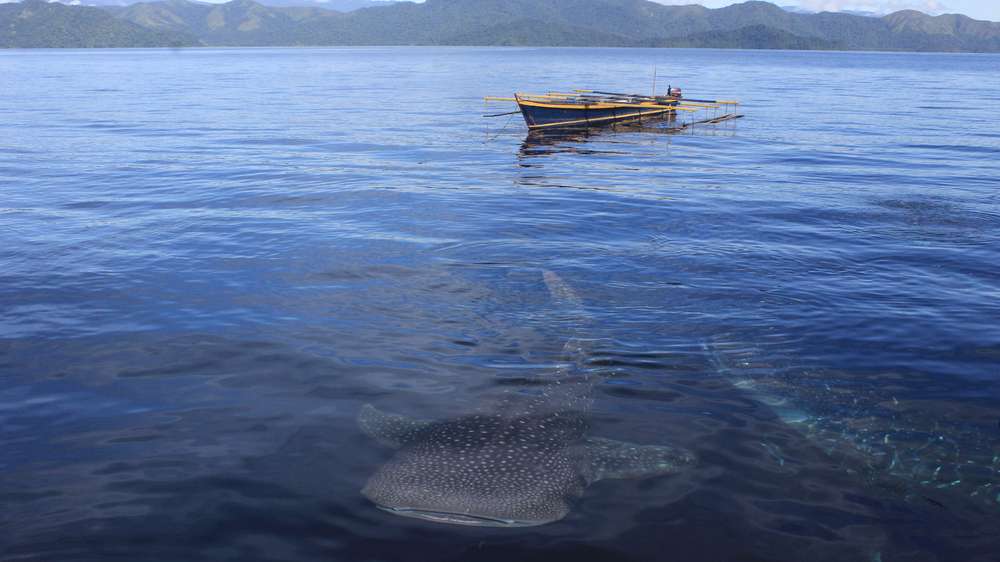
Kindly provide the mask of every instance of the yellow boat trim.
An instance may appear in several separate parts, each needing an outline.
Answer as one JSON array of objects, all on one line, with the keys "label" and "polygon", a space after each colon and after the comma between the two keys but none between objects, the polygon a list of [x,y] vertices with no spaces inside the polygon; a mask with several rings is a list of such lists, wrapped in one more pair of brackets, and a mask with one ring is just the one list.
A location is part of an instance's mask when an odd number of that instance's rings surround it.
[{"label": "yellow boat trim", "polygon": [[664,106],[663,104],[645,103],[609,103],[605,102],[577,104],[561,104],[552,102],[528,100],[519,97],[517,101],[521,105],[536,107],[558,109],[594,110],[605,109],[628,108],[647,108],[688,111],[698,111],[698,109],[681,106]]},{"label": "yellow boat trim", "polygon": [[[488,96],[484,97],[484,101],[532,101],[531,98],[546,98],[565,99],[574,98],[576,94],[568,94],[554,92],[546,94],[519,94],[518,97],[504,97]],[[689,107],[700,107],[715,108],[721,105],[739,105],[740,101],[730,100],[719,100],[714,103],[708,103],[687,101],[682,98],[678,102],[684,104]],[[651,106],[662,106],[662,104],[651,103],[638,104],[630,103],[596,102],[588,105],[595,108],[625,105],[630,106],[650,107]],[[535,103],[551,105],[554,102],[542,101],[536,101]],[[574,107],[578,107],[577,103]]]},{"label": "yellow boat trim", "polygon": [[547,100],[575,100],[586,101],[577,96],[556,94],[542,94],[520,95],[519,93],[519,99],[526,99],[545,100],[548,104]]},{"label": "yellow boat trim", "polygon": [[[623,94],[607,94],[600,97],[613,98],[635,98],[648,99],[655,98],[673,101],[677,99],[669,96],[648,96],[637,94],[633,95]],[[579,98],[584,96],[579,93],[549,92],[543,96],[558,96],[575,97]],[[518,94],[527,97],[540,96],[535,94]]]},{"label": "yellow boat trim", "polygon": [[555,102],[545,101],[540,101],[528,100],[519,96],[518,99],[518,103],[522,105],[526,105],[534,107],[538,107],[564,109],[610,109],[615,107],[615,104],[601,103],[567,104],[560,104]]},{"label": "yellow boat trim", "polygon": [[[567,97],[580,99],[586,97],[576,93],[553,92],[549,92],[545,94],[519,94],[521,97]],[[616,95],[601,96],[603,97],[610,98],[649,98],[652,96],[638,96]],[[668,96],[659,96],[665,100]]]},{"label": "yellow boat trim", "polygon": [[[741,103],[737,100],[716,100],[715,102],[716,104],[731,105],[738,105]],[[593,90],[581,89],[575,89],[574,92],[583,93],[590,93],[594,92]],[[685,101],[682,98],[681,101]]]},{"label": "yellow boat trim", "polygon": [[558,126],[561,126],[584,123],[591,123],[597,121],[626,119],[631,117],[650,116],[669,112],[673,110],[672,108],[668,109],[664,109],[661,111],[645,112],[641,112],[628,115],[611,116],[587,119],[582,119],[537,125],[528,125],[529,129],[534,129]]},{"label": "yellow boat trim", "polygon": [[[580,95],[576,93],[553,92],[549,92],[544,96],[551,96],[574,97],[580,97]],[[534,94],[532,94],[525,94],[530,96]]]},{"label": "yellow boat trim", "polygon": [[[663,103],[682,103],[691,107],[718,108],[723,102],[712,103],[687,101],[682,98],[673,98],[668,101],[657,103],[651,102],[642,102],[657,105],[663,105]],[[567,94],[556,92],[551,92],[547,94],[520,94],[520,99],[543,98],[554,98],[558,99],[563,98],[582,99],[579,94]],[[609,94],[608,98],[616,98],[651,99],[653,96],[610,96]],[[667,96],[660,96],[661,99],[667,100]],[[613,101],[609,102],[605,101],[599,103],[617,103]],[[635,105],[631,102],[618,102],[621,103],[629,103],[629,105]]]}]

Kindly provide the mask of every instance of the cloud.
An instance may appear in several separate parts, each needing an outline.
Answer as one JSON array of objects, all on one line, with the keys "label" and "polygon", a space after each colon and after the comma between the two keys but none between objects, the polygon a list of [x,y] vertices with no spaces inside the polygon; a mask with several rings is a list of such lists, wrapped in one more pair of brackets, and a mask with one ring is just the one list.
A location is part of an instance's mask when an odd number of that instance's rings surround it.
[{"label": "cloud", "polygon": [[799,6],[812,11],[828,11],[832,12],[853,10],[872,12],[882,14],[905,9],[912,9],[931,14],[937,14],[946,11],[947,7],[938,0],[798,0]]}]

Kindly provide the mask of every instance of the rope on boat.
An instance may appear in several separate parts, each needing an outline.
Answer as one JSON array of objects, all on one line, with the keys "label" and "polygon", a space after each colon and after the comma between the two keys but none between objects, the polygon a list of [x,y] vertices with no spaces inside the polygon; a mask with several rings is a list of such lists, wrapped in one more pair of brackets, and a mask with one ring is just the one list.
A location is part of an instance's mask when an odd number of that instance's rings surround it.
[{"label": "rope on boat", "polygon": [[484,144],[488,143],[494,140],[500,136],[504,131],[513,119],[513,115],[521,112],[519,111],[508,112],[509,117],[505,124],[497,132],[497,133],[491,136],[487,136],[486,140],[483,141]]},{"label": "rope on boat", "polygon": [[515,111],[505,112],[506,113],[490,114],[486,114],[482,116],[484,117],[497,117],[521,113],[520,109]]}]

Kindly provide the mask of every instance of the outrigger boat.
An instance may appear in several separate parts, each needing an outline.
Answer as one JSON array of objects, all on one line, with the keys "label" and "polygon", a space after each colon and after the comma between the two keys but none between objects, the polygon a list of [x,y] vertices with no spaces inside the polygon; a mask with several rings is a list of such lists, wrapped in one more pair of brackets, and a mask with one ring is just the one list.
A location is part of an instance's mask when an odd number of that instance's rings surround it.
[{"label": "outrigger boat", "polygon": [[[618,122],[675,116],[680,112],[696,112],[715,109],[716,115],[702,122],[717,122],[738,117],[733,110],[739,102],[728,100],[709,100],[684,98],[679,88],[668,88],[667,95],[657,96],[587,90],[574,90],[568,93],[552,92],[541,94],[515,93],[513,98],[486,96],[486,101],[514,101],[520,110],[491,116],[507,115],[520,112],[530,130],[566,127],[595,127]],[[717,113],[721,108],[727,111],[721,115]]]}]

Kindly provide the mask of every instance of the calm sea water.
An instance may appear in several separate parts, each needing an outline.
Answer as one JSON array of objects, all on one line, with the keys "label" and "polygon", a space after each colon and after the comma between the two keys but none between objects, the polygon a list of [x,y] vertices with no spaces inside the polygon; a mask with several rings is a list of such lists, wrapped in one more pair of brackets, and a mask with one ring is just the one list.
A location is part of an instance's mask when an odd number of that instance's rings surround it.
[{"label": "calm sea water", "polygon": [[[55,51],[0,52],[0,440],[0,553],[4,560],[455,560],[907,561],[1000,560],[1000,56],[600,49],[362,48]],[[545,526],[512,530],[452,527],[396,517],[375,509],[358,491],[390,453],[363,437],[354,420],[363,403],[417,417],[442,418],[557,365],[566,339],[582,330],[593,348],[589,367],[600,373],[590,431],[609,438],[689,447],[698,457],[696,468],[674,477],[602,482],[588,489],[565,520]],[[683,86],[688,96],[740,98],[745,119],[676,136],[621,130],[562,138],[528,139],[519,116],[483,119],[509,106],[483,103],[482,96],[576,87],[647,91],[654,65],[661,85]],[[592,321],[576,328],[551,304],[541,271],[555,271],[578,292]],[[811,415],[810,425],[792,423],[787,411]]]}]

